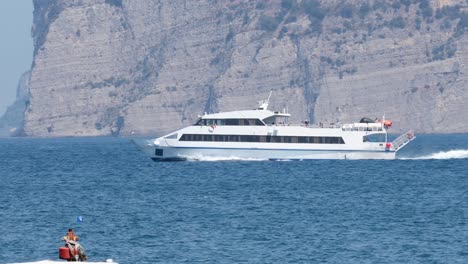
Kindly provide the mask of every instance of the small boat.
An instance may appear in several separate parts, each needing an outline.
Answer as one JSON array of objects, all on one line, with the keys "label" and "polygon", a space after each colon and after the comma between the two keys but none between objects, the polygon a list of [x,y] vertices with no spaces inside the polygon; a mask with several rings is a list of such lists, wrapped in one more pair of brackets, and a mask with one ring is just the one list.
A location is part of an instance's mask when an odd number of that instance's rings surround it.
[{"label": "small boat", "polygon": [[[43,261],[30,262],[12,263],[9,264],[62,264],[66,262],[62,261],[59,261],[45,260],[41,260]],[[113,260],[112,259],[108,259],[100,262],[91,262],[87,261],[86,263],[91,264],[106,264],[110,263],[114,264],[118,264],[117,262],[113,262]]]},{"label": "small boat", "polygon": [[194,124],[158,138],[145,141],[140,147],[155,161],[177,161],[191,159],[218,158],[252,159],[287,160],[325,159],[395,159],[396,153],[407,144],[416,138],[412,131],[406,132],[391,142],[388,141],[388,131],[392,124],[391,120],[374,120],[367,118],[362,118],[359,122],[347,124],[311,125],[306,121],[299,124],[289,124],[290,114],[284,110],[280,112],[268,110],[269,99],[260,101],[258,107],[253,110],[234,111],[202,115]]}]

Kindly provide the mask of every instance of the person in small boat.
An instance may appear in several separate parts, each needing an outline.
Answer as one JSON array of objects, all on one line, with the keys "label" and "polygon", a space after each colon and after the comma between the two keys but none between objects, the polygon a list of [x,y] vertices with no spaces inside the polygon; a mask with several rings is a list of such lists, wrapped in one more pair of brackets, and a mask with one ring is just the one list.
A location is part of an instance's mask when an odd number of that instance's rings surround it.
[{"label": "person in small boat", "polygon": [[71,227],[68,231],[67,235],[62,237],[62,240],[66,241],[65,242],[65,246],[70,249],[70,253],[71,259],[67,260],[70,261],[86,261],[87,257],[82,246],[78,243],[79,237],[75,235]]}]

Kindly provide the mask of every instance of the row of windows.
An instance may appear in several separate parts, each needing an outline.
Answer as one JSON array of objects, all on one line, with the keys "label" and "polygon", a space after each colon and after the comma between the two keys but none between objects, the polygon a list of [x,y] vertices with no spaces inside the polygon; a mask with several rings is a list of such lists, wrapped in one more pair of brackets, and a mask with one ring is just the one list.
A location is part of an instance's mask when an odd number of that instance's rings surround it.
[{"label": "row of windows", "polygon": [[379,134],[375,134],[367,135],[363,136],[363,142],[386,142],[386,134],[382,133],[377,133]]},{"label": "row of windows", "polygon": [[272,136],[242,135],[216,135],[204,134],[206,135],[198,134],[183,134],[179,141],[201,141],[224,142],[248,142],[271,143],[295,143],[318,144],[344,144],[343,138],[339,137],[322,137],[314,136],[310,137],[304,136]]},{"label": "row of windows", "polygon": [[224,126],[222,125],[229,126],[264,126],[264,123],[258,119],[201,119],[194,125],[203,125],[208,126],[215,125],[219,125]]}]

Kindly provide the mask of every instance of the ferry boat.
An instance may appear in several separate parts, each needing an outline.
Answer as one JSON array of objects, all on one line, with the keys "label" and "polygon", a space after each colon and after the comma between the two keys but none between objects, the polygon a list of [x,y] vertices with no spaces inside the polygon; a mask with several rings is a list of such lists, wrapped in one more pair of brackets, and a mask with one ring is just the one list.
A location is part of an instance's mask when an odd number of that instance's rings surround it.
[{"label": "ferry boat", "polygon": [[175,161],[191,159],[223,158],[242,159],[296,160],[317,159],[395,159],[397,151],[413,140],[415,136],[411,130],[403,134],[390,143],[388,139],[388,130],[392,122],[384,119],[375,121],[364,117],[360,122],[348,124],[332,124],[324,126],[323,124],[312,126],[306,121],[296,125],[287,123],[290,115],[287,111],[276,112],[268,110],[269,99],[259,102],[259,106],[253,110],[234,111],[202,115],[194,124],[158,138],[146,141],[145,144],[139,144],[148,155],[155,161]]}]

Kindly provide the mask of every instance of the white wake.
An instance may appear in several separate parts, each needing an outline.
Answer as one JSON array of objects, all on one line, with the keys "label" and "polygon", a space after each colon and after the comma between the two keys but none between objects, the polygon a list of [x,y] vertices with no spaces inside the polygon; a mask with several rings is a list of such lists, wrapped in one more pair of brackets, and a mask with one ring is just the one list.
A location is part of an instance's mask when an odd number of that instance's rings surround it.
[{"label": "white wake", "polygon": [[443,151],[423,156],[419,157],[411,158],[399,158],[402,159],[409,159],[422,160],[435,159],[439,160],[454,159],[467,159],[468,157],[468,150],[451,150],[449,151]]}]

